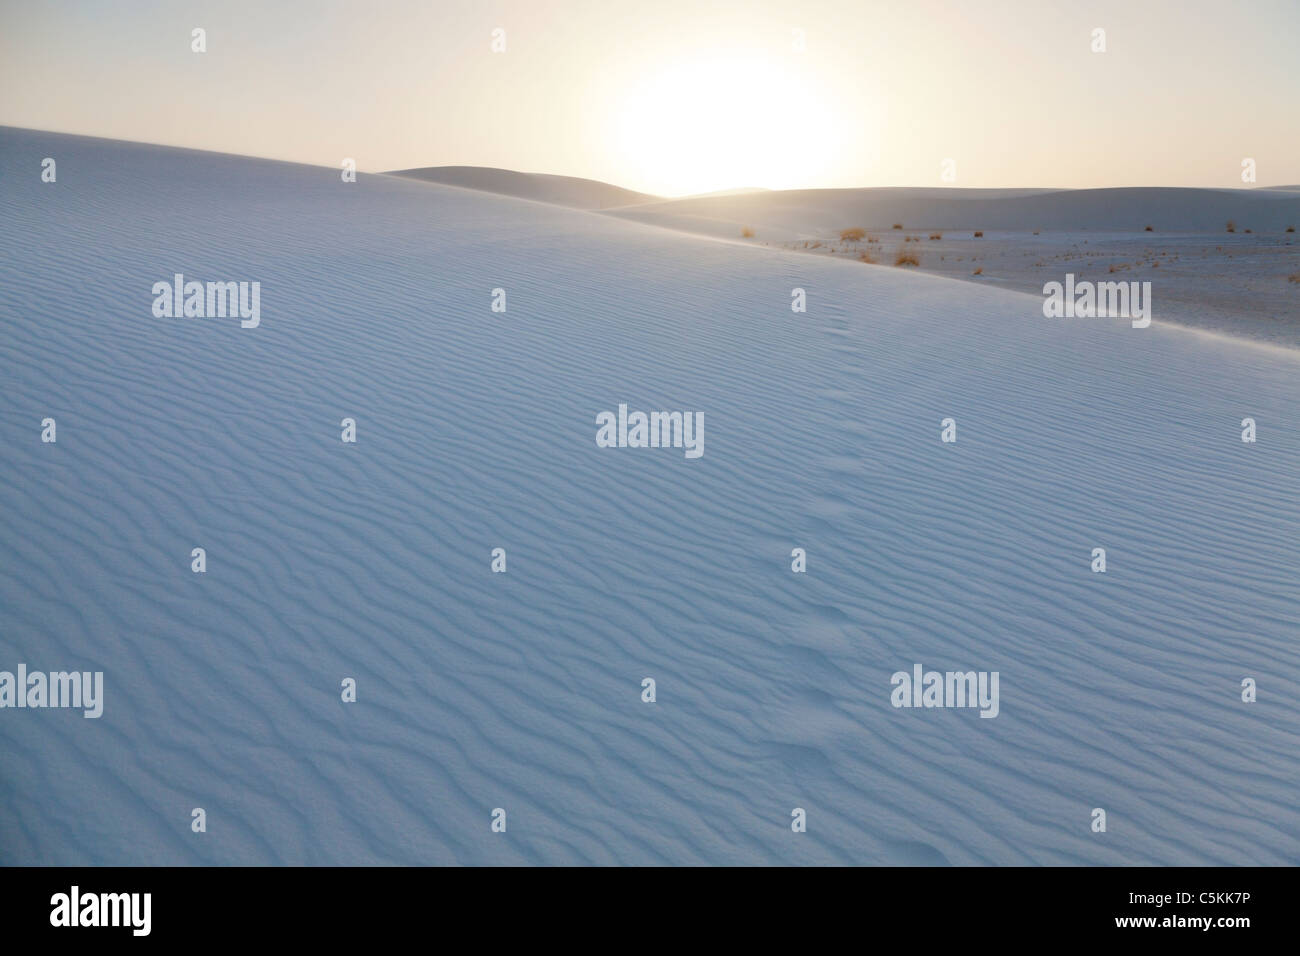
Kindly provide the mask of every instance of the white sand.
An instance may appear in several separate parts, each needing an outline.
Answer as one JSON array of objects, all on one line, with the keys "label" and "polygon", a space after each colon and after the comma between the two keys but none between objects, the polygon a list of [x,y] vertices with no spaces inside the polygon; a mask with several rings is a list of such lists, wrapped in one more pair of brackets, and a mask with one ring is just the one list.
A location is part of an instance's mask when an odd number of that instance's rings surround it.
[{"label": "white sand", "polygon": [[[1296,623],[1300,618],[1300,360],[1295,353],[1121,321],[1045,321],[1039,297],[929,275],[691,237],[606,216],[384,175],[343,184],[335,170],[0,128],[0,383],[0,666],[104,671],[103,717],[51,711],[0,712],[0,861],[7,863],[617,863],[1300,864]],[[1001,672],[1000,714],[892,708],[890,674],[919,662],[927,668]],[[149,286],[178,270],[193,278],[260,280],[261,322],[152,316]],[[596,414],[619,404],[703,412],[707,452],[596,447]],[[57,186],[39,182],[44,155],[60,156]],[[1259,444],[1239,441],[1242,416],[1259,419]],[[339,442],[342,417],[358,420],[359,444]],[[940,443],[940,419],[957,418],[959,443]],[[1108,548],[1108,573],[1090,573],[1092,547]],[[1092,807],[1108,810],[1109,833],[1089,832]],[[489,831],[492,808],[509,810],[508,834]],[[207,808],[208,834],[188,831],[194,806]],[[508,574],[489,572],[490,550],[508,550]],[[40,443],[39,423],[57,417],[58,444]],[[207,574],[190,573],[192,547],[207,547]],[[790,833],[791,808],[808,810],[808,833]],[[790,573],[793,547],[808,549],[808,573]],[[357,678],[358,703],[339,701],[344,676]],[[1240,702],[1245,676],[1258,679],[1259,703]],[[808,313],[791,313],[791,288],[807,290]],[[658,680],[658,703],[640,702],[645,676]],[[508,290],[508,312],[490,311],[492,288]]]}]

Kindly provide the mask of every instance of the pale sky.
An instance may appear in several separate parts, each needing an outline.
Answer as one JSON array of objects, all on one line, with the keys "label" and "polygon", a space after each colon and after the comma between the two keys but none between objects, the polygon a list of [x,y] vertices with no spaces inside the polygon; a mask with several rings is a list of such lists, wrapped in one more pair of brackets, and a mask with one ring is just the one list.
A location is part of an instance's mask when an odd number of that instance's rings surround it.
[{"label": "pale sky", "polygon": [[[0,0],[0,124],[191,147],[336,166],[347,156],[369,171],[433,165],[481,165],[588,177],[667,196],[737,187],[924,186],[1241,186],[1242,160],[1255,159],[1259,185],[1300,184],[1300,0],[1064,2],[1060,0],[736,0],[309,0],[118,0]],[[206,29],[207,53],[190,51],[194,27]],[[1104,29],[1106,51],[1093,53],[1093,29]],[[490,49],[497,28],[505,31],[505,52]],[[954,160],[955,181],[940,179],[946,159]]]}]

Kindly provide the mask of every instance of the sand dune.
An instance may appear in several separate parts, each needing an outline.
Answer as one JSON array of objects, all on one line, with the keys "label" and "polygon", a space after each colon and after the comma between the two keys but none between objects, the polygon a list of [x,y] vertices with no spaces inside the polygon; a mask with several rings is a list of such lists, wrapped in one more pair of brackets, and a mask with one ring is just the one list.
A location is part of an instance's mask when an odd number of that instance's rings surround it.
[{"label": "sand dune", "polygon": [[654,201],[660,198],[602,182],[581,178],[547,174],[524,173],[500,168],[465,166],[438,166],[394,171],[388,174],[398,176],[582,209],[601,209]]},{"label": "sand dune", "polygon": [[1161,233],[1188,232],[1223,233],[1230,219],[1241,229],[1280,232],[1290,225],[1300,225],[1300,197],[1286,190],[1225,190],[1142,187],[1076,190],[852,189],[801,190],[663,201],[614,211],[614,215],[658,225],[735,237],[744,224],[764,235],[785,238],[833,235],[850,226],[885,232],[898,222],[908,229],[945,229],[954,230],[1142,232],[1148,224]]},{"label": "sand dune", "polygon": [[[0,128],[0,382],[0,665],[104,670],[104,715],[0,711],[0,863],[611,863],[1300,864],[1300,667],[1295,650],[1300,607],[1300,360],[1294,352],[1114,320],[1045,321],[1039,297],[913,273],[675,234],[622,219],[385,175],[343,184],[334,170]],[[1001,672],[1000,714],[892,708],[890,674],[914,665]],[[707,451],[597,448],[595,415],[618,405],[703,411]],[[260,280],[261,323],[151,315],[151,285],[178,272],[200,280]],[[40,183],[40,157],[58,156],[58,183]],[[1260,442],[1242,444],[1239,422],[1257,417]],[[190,833],[191,808],[207,809],[208,834]],[[1107,574],[1088,570],[1093,547],[1109,550]],[[941,418],[958,420],[958,443],[940,443]],[[1089,832],[1091,808],[1107,809],[1108,833]],[[357,419],[358,444],[340,442],[341,418]],[[790,832],[791,808],[808,810],[808,833]],[[793,547],[807,548],[808,573],[790,573]],[[508,573],[489,572],[494,547],[508,549]],[[44,417],[58,419],[57,444],[38,440]],[[494,807],[508,809],[508,833],[489,831]],[[808,313],[791,313],[791,288],[807,290]],[[1242,678],[1258,680],[1259,702],[1240,701]],[[358,702],[340,701],[341,678],[357,679]],[[208,572],[190,572],[194,546],[207,548]],[[642,678],[656,678],[658,702],[640,701]],[[509,293],[506,313],[489,309],[496,287]]]}]

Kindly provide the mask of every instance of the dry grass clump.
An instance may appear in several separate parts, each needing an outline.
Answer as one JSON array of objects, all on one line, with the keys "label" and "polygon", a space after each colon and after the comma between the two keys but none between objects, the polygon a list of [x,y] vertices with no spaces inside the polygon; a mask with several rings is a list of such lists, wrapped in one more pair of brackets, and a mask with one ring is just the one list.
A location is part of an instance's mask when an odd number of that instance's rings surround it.
[{"label": "dry grass clump", "polygon": [[857,242],[862,240],[865,236],[865,230],[861,228],[849,228],[841,231],[840,236],[841,241]]},{"label": "dry grass clump", "polygon": [[1226,225],[1226,231],[1229,233],[1236,233],[1236,226],[1235,221],[1229,220]]},{"label": "dry grass clump", "polygon": [[982,275],[983,270],[982,267],[977,267],[972,273],[972,275],[977,276]]},{"label": "dry grass clump", "polygon": [[1144,231],[1148,232],[1152,232],[1154,231],[1152,226],[1151,225],[1147,225]]},{"label": "dry grass clump", "polygon": [[901,248],[897,254],[894,265],[899,266],[908,266],[919,267],[919,257],[915,254],[909,252]]},{"label": "dry grass clump", "polygon": [[876,264],[877,260],[867,251],[863,251],[858,257],[858,261],[869,264]]},{"label": "dry grass clump", "polygon": [[742,228],[742,237],[746,238],[750,238],[754,237],[755,233],[752,227],[746,226]]},{"label": "dry grass clump", "polygon": [[901,230],[905,227],[900,223],[896,223],[891,227],[895,230]]},{"label": "dry grass clump", "polygon": [[1296,231],[1294,225],[1292,225],[1287,227],[1285,231],[1288,233],[1293,233]]},{"label": "dry grass clump", "polygon": [[942,239],[942,234],[938,232],[929,234],[929,240],[934,241]]},{"label": "dry grass clump", "polygon": [[1293,273],[1288,276],[1288,282],[1293,283],[1300,284],[1300,273]]},{"label": "dry grass clump", "polygon": [[974,235],[974,238],[982,238],[984,234],[983,235],[983,231],[975,231],[973,235]]}]

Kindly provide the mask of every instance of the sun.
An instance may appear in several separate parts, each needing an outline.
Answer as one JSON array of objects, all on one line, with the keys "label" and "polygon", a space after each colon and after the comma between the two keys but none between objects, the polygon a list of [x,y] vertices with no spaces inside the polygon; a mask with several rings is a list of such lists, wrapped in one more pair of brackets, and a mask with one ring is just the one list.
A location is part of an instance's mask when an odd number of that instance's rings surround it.
[{"label": "sun", "polygon": [[836,130],[828,97],[800,72],[779,60],[745,55],[725,55],[681,61],[635,80],[616,104],[615,134],[612,141],[617,163],[640,188],[662,195],[675,196],[741,187],[794,188],[811,183],[835,156]]}]

